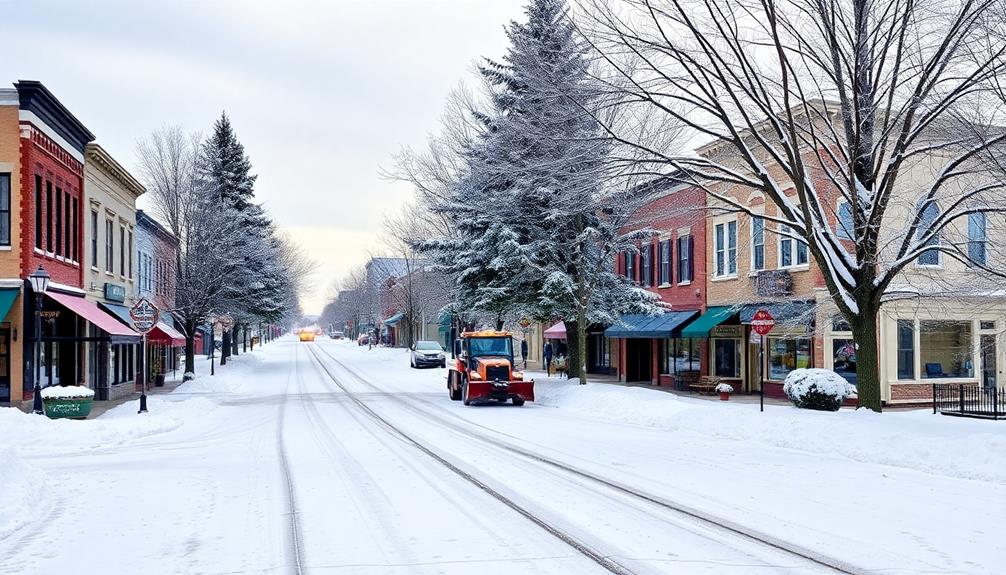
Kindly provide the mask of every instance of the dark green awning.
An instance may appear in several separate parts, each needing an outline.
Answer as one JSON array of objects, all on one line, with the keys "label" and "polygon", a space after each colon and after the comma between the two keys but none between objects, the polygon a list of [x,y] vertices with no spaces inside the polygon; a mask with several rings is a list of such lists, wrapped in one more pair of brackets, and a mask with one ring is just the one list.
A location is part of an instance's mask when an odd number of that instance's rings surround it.
[{"label": "dark green awning", "polygon": [[737,310],[731,306],[710,306],[706,312],[681,331],[681,338],[707,338],[711,330],[737,313]]},{"label": "dark green awning", "polygon": [[391,327],[397,325],[401,321],[404,316],[404,313],[397,313],[387,318],[382,322],[384,326]]},{"label": "dark green awning", "polygon": [[12,306],[14,301],[20,292],[20,288],[0,288],[0,320],[4,319]]},{"label": "dark green awning", "polygon": [[746,304],[740,307],[739,317],[742,324],[750,324],[756,312],[760,309],[764,309],[770,313],[777,324],[790,326],[805,325],[812,323],[815,305],[814,301],[792,301],[788,302],[777,302],[761,304]]}]

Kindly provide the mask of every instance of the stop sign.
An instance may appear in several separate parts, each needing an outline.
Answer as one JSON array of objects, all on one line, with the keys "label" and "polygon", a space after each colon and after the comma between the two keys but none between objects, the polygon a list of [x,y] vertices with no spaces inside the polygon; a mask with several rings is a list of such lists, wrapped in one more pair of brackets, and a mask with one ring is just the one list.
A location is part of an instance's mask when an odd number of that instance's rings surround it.
[{"label": "stop sign", "polygon": [[752,329],[759,335],[765,336],[772,330],[775,325],[775,321],[772,315],[765,309],[758,309],[754,315],[751,322]]}]

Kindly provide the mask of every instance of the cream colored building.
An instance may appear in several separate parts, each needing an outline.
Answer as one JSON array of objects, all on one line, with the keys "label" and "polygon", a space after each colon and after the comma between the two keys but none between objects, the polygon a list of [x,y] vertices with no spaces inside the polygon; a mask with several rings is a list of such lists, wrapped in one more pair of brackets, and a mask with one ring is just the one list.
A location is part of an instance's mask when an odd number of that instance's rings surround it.
[{"label": "cream colored building", "polygon": [[[134,301],[136,274],[135,270],[136,200],[146,190],[131,174],[98,144],[89,142],[86,147],[84,177],[83,242],[84,288],[87,299],[95,302],[107,312],[128,323],[128,309]],[[112,399],[133,393],[140,363],[140,352],[137,344],[123,343],[88,342],[85,357],[87,381],[96,391],[96,397],[100,399]]]}]

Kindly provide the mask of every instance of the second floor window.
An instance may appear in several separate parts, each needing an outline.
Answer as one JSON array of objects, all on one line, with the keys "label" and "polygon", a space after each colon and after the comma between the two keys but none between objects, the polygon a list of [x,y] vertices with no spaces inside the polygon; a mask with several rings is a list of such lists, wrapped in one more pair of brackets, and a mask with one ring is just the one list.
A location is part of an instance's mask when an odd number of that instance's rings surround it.
[{"label": "second floor window", "polygon": [[984,266],[986,263],[986,251],[987,223],[986,214],[982,212],[968,214],[968,256],[970,265]]},{"label": "second floor window", "polygon": [[53,250],[53,197],[52,183],[48,181],[46,183],[46,251],[52,254]]},{"label": "second floor window", "polygon": [[105,251],[106,265],[105,269],[107,273],[114,273],[114,223],[111,219],[106,219],[105,224]]},{"label": "second floor window", "polygon": [[761,217],[753,217],[751,221],[752,229],[752,270],[759,271],[765,269],[765,248],[764,244],[765,220]]},{"label": "second floor window", "polygon": [[36,174],[35,179],[35,248],[39,250],[43,249],[43,222],[42,203],[43,199],[42,188],[42,177]]},{"label": "second floor window", "polygon": [[[924,198],[919,202],[918,209],[919,218],[916,233],[916,238],[922,240],[929,232],[935,224],[939,214],[939,205],[934,201],[928,201]],[[921,266],[938,266],[940,263],[940,252],[936,249],[931,249],[923,252],[918,256],[917,264]],[[924,242],[924,246],[938,246],[940,243],[940,238],[938,232]]]},{"label": "second floor window", "polygon": [[64,234],[63,225],[63,192],[61,188],[57,187],[56,189],[55,234],[55,247],[54,251],[57,256],[63,255],[63,238]]},{"label": "second floor window", "polygon": [[98,212],[93,210],[91,212],[91,264],[93,268],[97,269],[99,265],[98,258]]},{"label": "second floor window", "polygon": [[11,173],[4,173],[0,175],[0,245],[6,246],[10,246],[11,242],[11,185]]},{"label": "second floor window", "polygon": [[631,252],[625,252],[624,257],[625,266],[624,264],[625,273],[626,277],[633,281],[637,280],[635,273],[635,254]]},{"label": "second floor window", "polygon": [[851,240],[855,238],[854,221],[851,203],[845,200],[839,202],[837,215],[838,225],[837,232],[840,238]]},{"label": "second floor window", "polygon": [[671,273],[671,251],[671,241],[670,239],[660,242],[660,285],[668,285],[672,282]]},{"label": "second floor window", "polygon": [[780,250],[779,267],[782,268],[807,265],[809,261],[808,247],[806,243],[796,238],[795,233],[789,226],[780,225]]},{"label": "second floor window", "polygon": [[72,241],[76,227],[72,225],[71,219],[72,215],[71,210],[71,197],[69,192],[64,192],[63,221],[64,232],[63,235],[64,240],[63,245],[63,254],[68,260],[73,261],[75,260],[72,253]]},{"label": "second floor window", "polygon": [[126,242],[126,231],[125,226],[120,225],[120,243],[119,241],[120,248],[119,252],[120,266],[119,270],[122,277],[125,277],[126,273],[126,253],[127,249]]},{"label": "second floor window", "polygon": [[736,275],[737,269],[737,222],[734,220],[729,222],[717,224],[714,229],[715,246],[715,275],[719,277],[727,277]]},{"label": "second floor window", "polygon": [[679,284],[692,281],[693,275],[693,244],[691,235],[684,235],[677,238],[678,247],[678,261],[677,280]]},{"label": "second floor window", "polygon": [[134,274],[133,269],[133,255],[134,251],[133,242],[133,234],[131,230],[128,234],[128,276],[131,280]]},{"label": "second floor window", "polygon": [[649,243],[642,246],[641,253],[641,269],[642,275],[641,282],[644,287],[649,287],[651,284],[652,273],[651,264],[652,244]]}]

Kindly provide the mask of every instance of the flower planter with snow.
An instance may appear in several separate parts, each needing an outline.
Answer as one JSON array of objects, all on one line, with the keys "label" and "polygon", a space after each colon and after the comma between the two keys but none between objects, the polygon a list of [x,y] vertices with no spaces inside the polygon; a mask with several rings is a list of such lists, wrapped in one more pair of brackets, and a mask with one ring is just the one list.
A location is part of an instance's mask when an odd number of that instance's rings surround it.
[{"label": "flower planter with snow", "polygon": [[719,393],[721,401],[728,401],[731,393],[735,390],[730,384],[720,383],[715,387],[715,391]]},{"label": "flower planter with snow", "polygon": [[91,410],[95,391],[83,386],[52,386],[43,389],[41,393],[45,414],[52,419],[62,418],[83,419],[87,417]]}]

